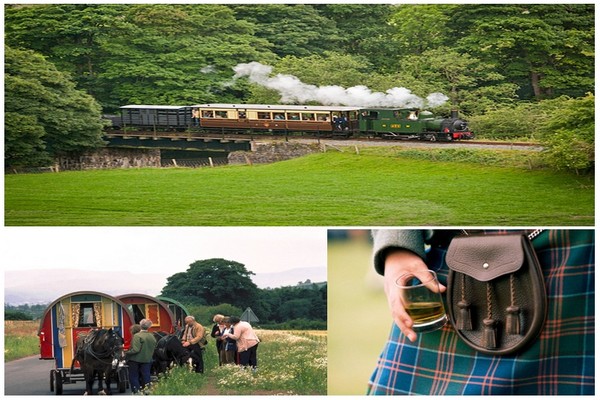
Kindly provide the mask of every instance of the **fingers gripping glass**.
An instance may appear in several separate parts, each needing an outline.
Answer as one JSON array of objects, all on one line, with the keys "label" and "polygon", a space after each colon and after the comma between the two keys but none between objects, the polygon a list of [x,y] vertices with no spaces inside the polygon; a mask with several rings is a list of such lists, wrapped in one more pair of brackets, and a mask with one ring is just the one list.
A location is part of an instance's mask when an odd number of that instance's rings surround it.
[{"label": "fingers gripping glass", "polygon": [[419,274],[420,278],[412,273],[405,274],[399,277],[395,283],[399,289],[400,299],[406,311],[414,323],[412,329],[416,332],[424,333],[434,331],[445,325],[448,319],[447,318],[442,298],[439,289],[439,285],[436,273],[430,270]]}]

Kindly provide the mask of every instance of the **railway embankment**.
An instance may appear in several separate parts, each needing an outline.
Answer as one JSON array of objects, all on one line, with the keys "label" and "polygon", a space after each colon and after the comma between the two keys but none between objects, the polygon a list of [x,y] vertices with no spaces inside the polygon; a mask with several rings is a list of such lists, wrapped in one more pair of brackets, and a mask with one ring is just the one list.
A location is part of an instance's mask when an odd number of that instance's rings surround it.
[{"label": "railway embankment", "polygon": [[264,164],[287,160],[304,156],[310,154],[322,151],[322,145],[313,141],[312,143],[292,141],[287,142],[279,141],[280,142],[273,141],[271,142],[254,142],[252,145],[252,151],[238,151],[230,153],[228,157],[228,162],[230,165],[249,164]]}]

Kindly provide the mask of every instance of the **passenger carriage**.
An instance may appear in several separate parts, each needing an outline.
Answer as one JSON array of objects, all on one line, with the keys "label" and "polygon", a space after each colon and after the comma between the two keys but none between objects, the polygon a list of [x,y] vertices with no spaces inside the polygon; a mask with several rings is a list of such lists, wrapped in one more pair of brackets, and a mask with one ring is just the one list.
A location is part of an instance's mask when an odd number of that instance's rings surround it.
[{"label": "passenger carriage", "polygon": [[[87,334],[94,329],[112,329],[124,339],[124,350],[128,349],[131,343],[131,337],[130,328],[134,321],[133,317],[125,304],[116,298],[103,293],[90,291],[83,291],[67,294],[52,302],[45,311],[40,323],[38,334],[40,342],[40,359],[55,359],[55,368],[50,371],[50,390],[59,395],[63,393],[63,385],[78,382],[85,381],[78,362],[72,365],[75,354],[75,344],[79,335]],[[113,372],[116,376],[119,392],[124,392],[128,384],[128,378],[127,367],[119,363],[114,366]]]},{"label": "passenger carriage", "polygon": [[128,309],[132,314],[136,325],[143,319],[147,319],[151,320],[153,324],[149,329],[150,332],[159,332],[174,333],[177,328],[177,323],[174,315],[167,304],[155,297],[143,294],[127,294],[116,297],[126,305]]},{"label": "passenger carriage", "polygon": [[199,126],[205,129],[262,131],[289,132],[321,132],[326,133],[341,132],[349,133],[358,130],[358,107],[332,106],[286,105],[233,104],[200,104],[191,106],[193,114],[199,116]]}]

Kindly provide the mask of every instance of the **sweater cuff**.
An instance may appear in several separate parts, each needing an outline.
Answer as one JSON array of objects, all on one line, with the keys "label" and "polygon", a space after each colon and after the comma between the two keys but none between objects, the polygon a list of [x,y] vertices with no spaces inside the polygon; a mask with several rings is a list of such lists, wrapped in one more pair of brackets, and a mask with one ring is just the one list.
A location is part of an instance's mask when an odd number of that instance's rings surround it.
[{"label": "sweater cuff", "polygon": [[385,263],[386,257],[390,250],[403,249],[408,250],[413,252],[425,260],[425,237],[431,236],[431,231],[425,230],[418,230],[382,229],[382,230],[372,230],[373,242],[373,256],[375,269],[380,275],[384,275]]}]

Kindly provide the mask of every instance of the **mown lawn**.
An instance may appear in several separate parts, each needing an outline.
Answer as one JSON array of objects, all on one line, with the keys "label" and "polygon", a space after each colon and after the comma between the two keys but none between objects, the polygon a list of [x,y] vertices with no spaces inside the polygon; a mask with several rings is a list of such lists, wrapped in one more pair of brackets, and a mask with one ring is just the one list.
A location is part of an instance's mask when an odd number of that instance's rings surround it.
[{"label": "mown lawn", "polygon": [[14,175],[5,175],[5,225],[12,226],[253,226],[369,226],[418,225],[449,226],[453,225],[554,226],[590,226],[594,224],[594,177],[579,177],[565,173],[484,166],[466,163],[425,161],[375,155],[330,152],[267,165],[221,167],[212,169],[136,169]]}]

